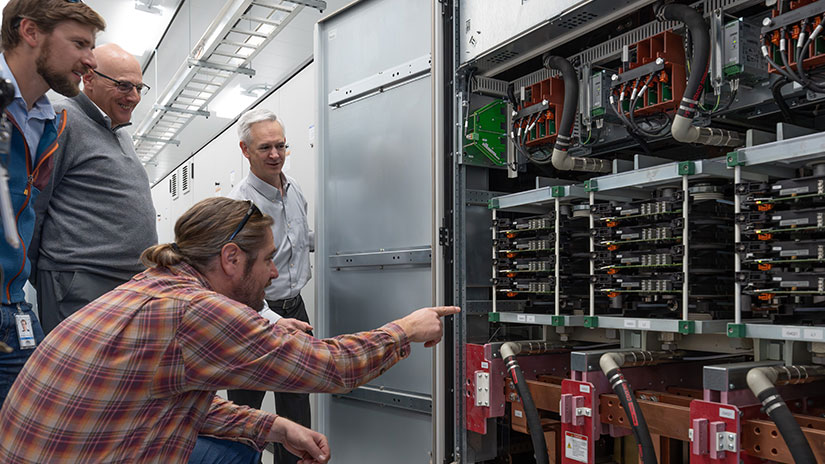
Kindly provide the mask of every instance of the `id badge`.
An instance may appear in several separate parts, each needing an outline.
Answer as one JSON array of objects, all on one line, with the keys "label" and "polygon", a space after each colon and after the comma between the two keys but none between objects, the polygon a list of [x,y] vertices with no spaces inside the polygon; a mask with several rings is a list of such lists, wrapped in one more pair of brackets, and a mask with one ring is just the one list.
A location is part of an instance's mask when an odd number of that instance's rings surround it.
[{"label": "id badge", "polygon": [[23,349],[31,349],[35,348],[36,344],[33,331],[31,318],[30,315],[24,314],[15,314],[16,325],[20,348]]}]

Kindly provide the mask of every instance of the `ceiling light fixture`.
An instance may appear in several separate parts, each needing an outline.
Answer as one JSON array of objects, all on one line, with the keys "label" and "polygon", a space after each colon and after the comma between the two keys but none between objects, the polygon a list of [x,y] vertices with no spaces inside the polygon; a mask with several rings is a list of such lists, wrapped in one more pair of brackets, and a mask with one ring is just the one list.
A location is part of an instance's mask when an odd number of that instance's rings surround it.
[{"label": "ceiling light fixture", "polygon": [[162,15],[162,10],[158,7],[154,5],[161,2],[158,0],[135,0],[135,9],[153,14]]},{"label": "ceiling light fixture", "polygon": [[265,94],[272,89],[272,85],[268,83],[258,83],[249,85],[241,86],[241,94],[247,96],[259,98]]},{"label": "ceiling light fixture", "polygon": [[258,97],[254,94],[246,92],[240,84],[235,86],[228,88],[222,92],[220,96],[214,100],[210,106],[217,117],[227,119],[233,119],[257,100]]},{"label": "ceiling light fixture", "polygon": [[[134,137],[136,151],[139,155],[153,158],[198,115],[208,116],[207,106],[230,84],[234,77],[240,74],[255,75],[250,62],[306,5],[323,11],[327,7],[324,0],[282,0],[264,3],[259,0],[234,0],[227,3],[190,53],[186,61],[171,79],[169,85],[160,93],[152,111],[138,124]],[[239,89],[231,93],[241,94]]]}]

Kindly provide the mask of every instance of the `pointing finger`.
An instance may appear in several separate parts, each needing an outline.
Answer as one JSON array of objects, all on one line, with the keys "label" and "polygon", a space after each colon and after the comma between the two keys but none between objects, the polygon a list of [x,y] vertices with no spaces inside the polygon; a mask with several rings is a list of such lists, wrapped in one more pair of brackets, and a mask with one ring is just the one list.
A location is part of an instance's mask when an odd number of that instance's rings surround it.
[{"label": "pointing finger", "polygon": [[456,306],[444,306],[442,307],[436,307],[432,308],[440,318],[441,317],[452,315],[460,312],[460,308]]}]

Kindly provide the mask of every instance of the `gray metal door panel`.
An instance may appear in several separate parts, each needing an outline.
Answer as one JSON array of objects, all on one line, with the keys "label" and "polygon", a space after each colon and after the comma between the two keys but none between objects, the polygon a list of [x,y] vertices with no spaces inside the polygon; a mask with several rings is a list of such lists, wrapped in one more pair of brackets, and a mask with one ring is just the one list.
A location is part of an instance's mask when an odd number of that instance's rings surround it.
[{"label": "gray metal door panel", "polygon": [[[329,281],[329,309],[328,318],[331,330],[337,333],[353,333],[378,327],[408,313],[417,308],[430,305],[431,301],[430,282],[430,267],[419,267],[412,269],[367,269],[359,271],[345,270],[331,273]],[[429,393],[431,386],[430,373],[432,358],[432,351],[419,346],[414,347],[409,357],[369,384],[377,386],[384,386],[395,389]]]},{"label": "gray metal door panel", "polygon": [[413,1],[405,0],[381,1],[372,0],[360,2],[339,15],[328,20],[324,29],[324,35],[318,39],[325,41],[324,45],[327,49],[326,57],[329,71],[323,83],[330,91],[392,67],[430,53],[430,17],[429,2],[424,0]]},{"label": "gray metal door panel", "polygon": [[421,79],[330,111],[327,129],[331,143],[326,150],[328,174],[325,186],[328,198],[326,220],[347,227],[327,237],[330,251],[334,253],[398,248],[430,244],[432,234],[430,129],[431,105],[428,96],[432,80],[426,77]]},{"label": "gray metal door panel", "polygon": [[[430,251],[433,239],[432,160],[432,82],[428,73],[431,25],[431,2],[416,0],[363,0],[320,22],[316,29],[319,146],[318,243],[316,258],[318,285],[318,333],[329,336],[373,329],[433,302],[433,287]],[[432,419],[428,411],[432,385],[432,350],[417,346],[409,357],[369,384],[373,389],[359,389],[346,398],[321,396],[318,429],[327,434],[336,462],[382,463],[387,462],[428,463],[432,446]],[[413,61],[418,71],[404,73]],[[352,88],[357,96],[341,99]],[[417,406],[404,405],[410,397]]]},{"label": "gray metal door panel", "polygon": [[460,48],[460,61],[465,63],[507,42],[520,35],[556,18],[563,12],[585,3],[587,0],[561,0],[530,2],[524,2],[493,0],[461,0],[460,5],[463,40],[459,40]]},{"label": "gray metal door panel", "polygon": [[424,464],[429,462],[430,441],[432,432],[429,415],[357,402],[346,399],[333,398],[331,409],[333,419],[328,437],[334,462],[346,464],[380,463],[405,464]]}]

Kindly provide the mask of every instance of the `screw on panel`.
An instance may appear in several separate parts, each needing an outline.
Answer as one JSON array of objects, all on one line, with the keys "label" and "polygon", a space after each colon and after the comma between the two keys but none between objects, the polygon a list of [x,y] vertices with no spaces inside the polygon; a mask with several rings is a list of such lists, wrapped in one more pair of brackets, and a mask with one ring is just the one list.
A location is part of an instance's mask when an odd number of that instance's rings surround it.
[{"label": "screw on panel", "polygon": [[739,159],[739,154],[736,150],[732,152],[728,153],[726,160],[727,167],[731,168],[743,164]]}]

